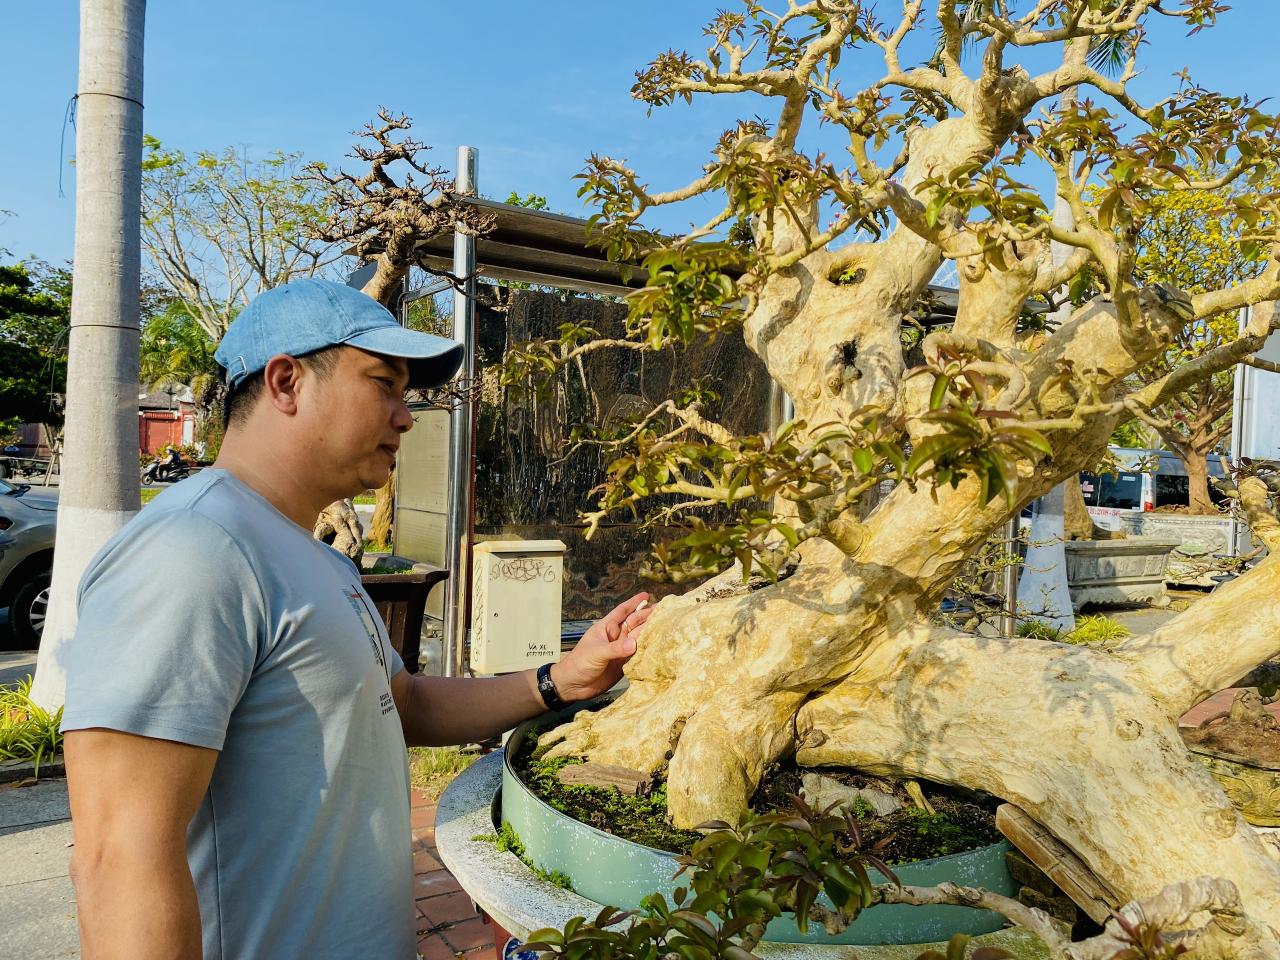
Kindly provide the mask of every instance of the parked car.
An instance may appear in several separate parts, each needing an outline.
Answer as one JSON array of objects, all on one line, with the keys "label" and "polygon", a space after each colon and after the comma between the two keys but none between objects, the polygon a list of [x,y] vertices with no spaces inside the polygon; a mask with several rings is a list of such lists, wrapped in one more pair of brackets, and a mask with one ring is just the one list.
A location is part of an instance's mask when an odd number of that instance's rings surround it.
[{"label": "parked car", "polygon": [[33,648],[38,645],[48,607],[48,599],[52,568],[57,507],[57,492],[31,490],[31,486],[0,481],[0,609],[8,609],[12,629],[21,646]]}]

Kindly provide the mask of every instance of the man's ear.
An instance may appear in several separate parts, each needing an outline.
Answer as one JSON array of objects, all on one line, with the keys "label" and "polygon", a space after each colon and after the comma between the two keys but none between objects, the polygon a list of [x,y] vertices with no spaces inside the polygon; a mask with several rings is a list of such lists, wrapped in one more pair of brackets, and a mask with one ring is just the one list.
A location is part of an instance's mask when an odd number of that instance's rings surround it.
[{"label": "man's ear", "polygon": [[295,358],[285,354],[271,357],[264,369],[264,392],[271,405],[280,412],[291,416],[298,412],[298,385],[304,366]]}]

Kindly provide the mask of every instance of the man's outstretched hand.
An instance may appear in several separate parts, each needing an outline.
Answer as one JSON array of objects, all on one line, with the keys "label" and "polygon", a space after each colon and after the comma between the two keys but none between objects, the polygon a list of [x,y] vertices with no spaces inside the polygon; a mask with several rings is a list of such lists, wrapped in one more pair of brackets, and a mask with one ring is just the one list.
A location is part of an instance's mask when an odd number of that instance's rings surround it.
[{"label": "man's outstretched hand", "polygon": [[568,655],[551,669],[551,676],[562,699],[568,702],[588,699],[606,692],[621,679],[623,666],[637,650],[637,634],[648,619],[654,608],[646,605],[649,599],[648,593],[639,593],[620,604],[602,619],[595,622]]}]

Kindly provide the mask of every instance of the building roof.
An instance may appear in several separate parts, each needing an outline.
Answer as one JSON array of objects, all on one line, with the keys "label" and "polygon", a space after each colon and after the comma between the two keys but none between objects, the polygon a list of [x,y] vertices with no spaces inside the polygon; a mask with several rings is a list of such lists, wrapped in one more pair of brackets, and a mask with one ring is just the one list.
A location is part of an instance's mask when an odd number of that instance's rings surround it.
[{"label": "building roof", "polygon": [[[620,296],[645,286],[645,272],[634,263],[610,261],[604,250],[589,241],[589,222],[583,219],[475,197],[458,196],[453,199],[492,215],[496,224],[490,232],[476,238],[476,262],[479,275],[498,280],[518,281],[592,293]],[[453,231],[445,231],[419,243],[423,265],[427,270],[450,271],[453,266]],[[931,284],[931,313],[921,321],[927,326],[951,321],[955,315],[959,291]],[[1035,312],[1044,312],[1043,304],[1027,304]]]}]

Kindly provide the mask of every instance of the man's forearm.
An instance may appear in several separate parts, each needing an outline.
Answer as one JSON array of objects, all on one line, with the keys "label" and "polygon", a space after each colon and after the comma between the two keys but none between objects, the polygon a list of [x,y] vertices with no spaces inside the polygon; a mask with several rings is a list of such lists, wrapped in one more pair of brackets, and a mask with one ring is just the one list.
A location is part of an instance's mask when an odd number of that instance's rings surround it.
[{"label": "man's forearm", "polygon": [[401,710],[401,719],[407,743],[411,746],[437,746],[480,742],[505,731],[546,710],[537,689],[535,671],[531,670],[494,678],[448,678],[413,676],[409,699]]},{"label": "man's forearm", "polygon": [[174,960],[202,956],[201,922],[196,894],[182,842],[161,847],[144,844],[135,846],[116,841],[100,851],[76,846],[71,871],[76,893],[83,960]]}]

